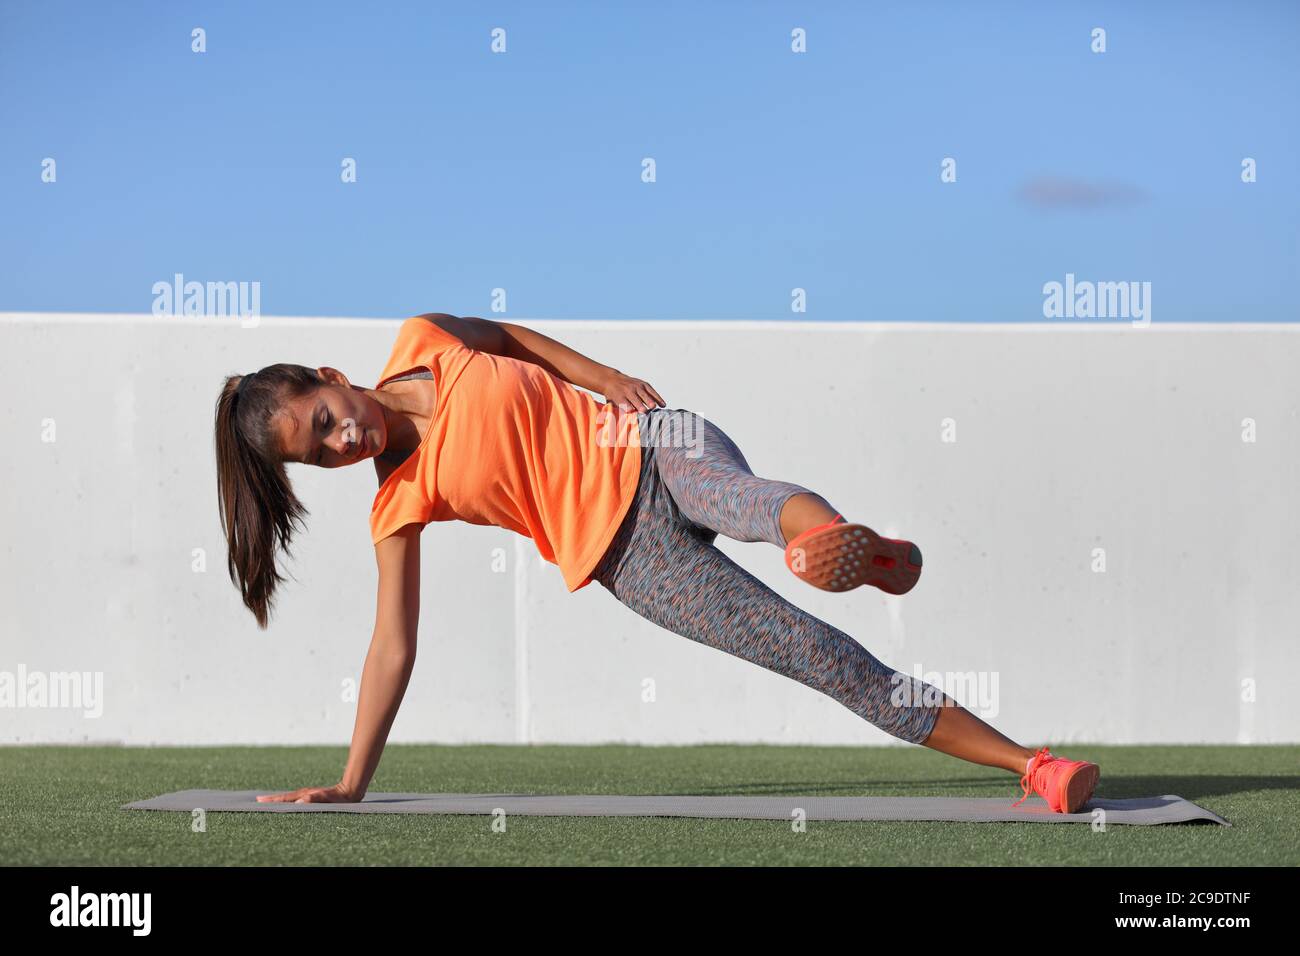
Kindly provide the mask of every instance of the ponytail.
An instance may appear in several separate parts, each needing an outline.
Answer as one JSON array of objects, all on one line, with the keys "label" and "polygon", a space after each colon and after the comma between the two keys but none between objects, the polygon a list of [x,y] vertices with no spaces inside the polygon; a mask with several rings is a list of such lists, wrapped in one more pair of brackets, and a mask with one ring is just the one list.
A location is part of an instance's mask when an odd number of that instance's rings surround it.
[{"label": "ponytail", "polygon": [[278,446],[273,420],[287,401],[307,396],[326,383],[313,369],[293,364],[273,364],[251,375],[228,377],[216,402],[215,439],[219,512],[227,545],[229,575],[262,630],[267,627],[276,587],[285,580],[276,566],[277,550],[287,551],[294,529],[303,527],[302,518],[309,513],[292,490]]}]

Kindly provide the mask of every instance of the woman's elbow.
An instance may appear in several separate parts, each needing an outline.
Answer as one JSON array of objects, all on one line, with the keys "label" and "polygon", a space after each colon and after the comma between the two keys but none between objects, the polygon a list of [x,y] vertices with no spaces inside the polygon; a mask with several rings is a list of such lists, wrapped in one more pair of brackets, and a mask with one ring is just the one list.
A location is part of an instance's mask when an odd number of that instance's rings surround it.
[{"label": "woman's elbow", "polygon": [[371,645],[370,654],[392,665],[406,665],[413,664],[417,650],[417,640],[414,632],[407,633],[398,629],[380,629],[375,632]]}]

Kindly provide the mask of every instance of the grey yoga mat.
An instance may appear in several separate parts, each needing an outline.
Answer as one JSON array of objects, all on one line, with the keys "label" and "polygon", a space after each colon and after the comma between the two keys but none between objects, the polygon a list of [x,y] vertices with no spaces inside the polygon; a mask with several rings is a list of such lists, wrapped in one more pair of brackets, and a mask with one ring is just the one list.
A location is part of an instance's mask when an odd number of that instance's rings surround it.
[{"label": "grey yoga mat", "polygon": [[533,816],[645,816],[790,820],[798,809],[806,820],[867,821],[946,821],[969,822],[1092,823],[1096,809],[1105,810],[1105,823],[1151,825],[1203,820],[1230,826],[1227,820],[1176,795],[1130,799],[1092,799],[1081,811],[1067,815],[1050,811],[1041,797],[1035,796],[1013,809],[1014,798],[874,797],[818,796],[576,795],[368,793],[361,803],[339,804],[258,803],[255,796],[278,791],[230,791],[197,789],[176,792],[124,805],[122,809],[178,811],[222,811],[465,814],[491,814],[498,810],[509,814]]}]

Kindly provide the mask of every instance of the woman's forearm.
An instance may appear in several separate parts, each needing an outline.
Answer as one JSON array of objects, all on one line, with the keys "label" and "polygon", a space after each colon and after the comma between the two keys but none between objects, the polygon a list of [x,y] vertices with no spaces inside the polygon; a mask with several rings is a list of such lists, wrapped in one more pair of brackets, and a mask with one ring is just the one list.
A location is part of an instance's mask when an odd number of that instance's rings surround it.
[{"label": "woman's forearm", "polygon": [[359,801],[365,793],[381,758],[388,735],[403,698],[414,664],[414,654],[402,647],[394,647],[393,642],[384,642],[377,637],[372,643],[365,662],[357,706],[357,716],[348,759],[341,783]]},{"label": "woman's forearm", "polygon": [[569,382],[589,390],[602,393],[610,375],[618,370],[597,362],[551,338],[525,327],[503,322],[495,322],[505,333],[505,355],[535,364]]}]

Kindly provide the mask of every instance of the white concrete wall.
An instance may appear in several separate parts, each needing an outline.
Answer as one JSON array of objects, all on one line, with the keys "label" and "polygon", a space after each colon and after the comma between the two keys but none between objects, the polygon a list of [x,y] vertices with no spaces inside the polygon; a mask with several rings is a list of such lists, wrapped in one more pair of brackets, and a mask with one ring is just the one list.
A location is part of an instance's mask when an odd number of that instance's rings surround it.
[{"label": "white concrete wall", "polygon": [[[1300,598],[1300,375],[1300,326],[1161,326],[527,322],[589,355],[651,381],[672,407],[698,410],[731,434],[759,474],[812,486],[853,519],[921,543],[926,559],[922,583],[902,600],[868,589],[832,596],[793,579],[776,547],[719,540],[721,548],[787,598],[853,635],[885,662],[905,671],[976,673],[991,697],[952,692],[1022,742],[1294,742],[1300,739]],[[228,579],[216,505],[211,415],[223,375],[282,361],[340,367],[355,383],[373,385],[387,357],[397,321],[268,319],[247,330],[236,321],[118,316],[0,315],[0,405],[4,418],[0,673],[102,672],[102,715],[55,707],[0,707],[0,742],[347,743],[355,714],[340,688],[359,675],[372,627],[376,573],[366,519],[376,483],[371,466],[329,471],[293,466],[290,474],[312,514],[269,632],[259,632]],[[527,540],[500,529],[442,523],[425,529],[420,660],[392,736],[393,741],[888,743],[890,738],[818,692],[645,623],[595,584],[573,595]],[[957,442],[940,441],[943,420],[955,420]],[[1245,418],[1257,422],[1257,442],[1242,442]],[[1106,573],[1091,569],[1097,547],[1106,549]],[[495,549],[505,549],[505,573],[491,570]],[[655,681],[656,701],[642,700],[644,680]]]}]

